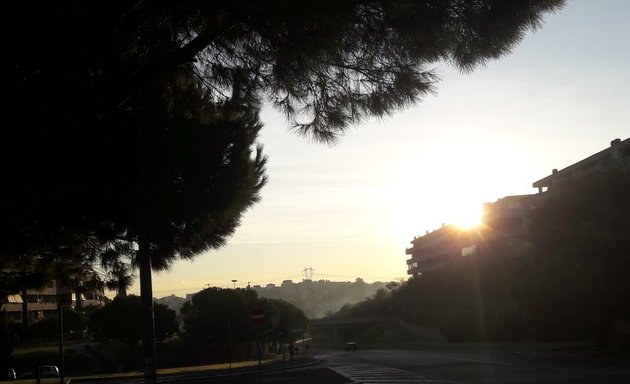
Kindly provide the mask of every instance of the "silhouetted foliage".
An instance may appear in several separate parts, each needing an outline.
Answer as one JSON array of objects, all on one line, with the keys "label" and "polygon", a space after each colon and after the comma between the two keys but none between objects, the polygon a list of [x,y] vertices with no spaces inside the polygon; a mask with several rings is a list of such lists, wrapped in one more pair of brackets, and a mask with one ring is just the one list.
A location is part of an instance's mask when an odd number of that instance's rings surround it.
[{"label": "silhouetted foliage", "polygon": [[[191,301],[185,302],[182,308],[183,324],[183,335],[201,341],[207,345],[213,345],[219,347],[231,342],[252,342],[257,335],[261,341],[276,341],[282,331],[284,341],[291,341],[303,335],[299,333],[292,333],[293,328],[307,330],[307,318],[301,310],[286,301],[272,299],[258,298],[256,292],[250,289],[235,289],[207,288],[194,295]],[[251,311],[256,308],[263,310],[265,317],[264,322],[258,326],[253,325],[250,317]]]},{"label": "silhouetted foliage", "polygon": [[120,253],[115,252],[110,255],[114,256],[114,260],[109,261],[105,261],[107,273],[107,279],[105,282],[105,286],[110,290],[115,290],[117,296],[127,296],[127,289],[134,283],[133,268],[133,264],[129,263],[126,263],[120,259]]},{"label": "silhouetted foliage", "polygon": [[[147,235],[156,234],[151,249],[162,255],[153,262],[156,268],[164,267],[166,255],[176,253],[187,258],[208,247],[222,245],[233,230],[236,207],[251,204],[260,182],[260,161],[254,163],[259,172],[247,173],[247,161],[235,161],[251,143],[259,127],[255,115],[265,96],[291,120],[298,131],[321,140],[333,140],[350,125],[370,116],[382,116],[411,104],[433,89],[436,76],[427,68],[442,59],[466,71],[509,52],[528,30],[539,26],[543,13],[560,8],[562,0],[461,2],[439,1],[255,2],[234,1],[157,3],[115,2],[75,2],[38,4],[38,8],[15,2],[8,11],[24,27],[5,49],[10,62],[5,91],[10,95],[7,110],[22,129],[9,130],[2,153],[5,179],[12,182],[3,192],[3,225],[3,249],[33,247],[56,251],[60,247],[96,235],[98,239],[135,239],[136,229],[138,163],[146,163],[148,200]],[[242,188],[215,189],[217,185],[237,185]],[[206,236],[196,236],[202,226]],[[230,158],[230,165],[216,161]]]},{"label": "silhouetted foliage", "polygon": [[50,316],[39,320],[33,323],[30,327],[29,331],[30,337],[40,342],[54,340],[58,338],[59,333],[58,322],[58,318],[55,316]]},{"label": "silhouetted foliage", "polygon": [[10,320],[8,319],[5,311],[0,311],[0,368],[9,367],[9,357],[14,353],[15,349],[15,341],[14,336],[11,331],[9,327]]},{"label": "silhouetted foliage", "polygon": [[304,332],[306,332],[308,328],[308,320],[303,311],[290,303],[286,301],[277,299],[260,299],[268,302],[267,308],[271,307],[274,309],[268,311],[271,319],[276,325],[276,329],[282,333],[282,339],[286,342],[293,342],[298,339],[302,338]]},{"label": "silhouetted foliage", "polygon": [[[127,296],[120,296],[104,306],[94,311],[90,315],[90,331],[95,339],[104,341],[111,340],[117,340],[123,342],[132,350],[142,337],[142,333],[143,321],[141,315],[141,310],[140,297],[132,295]],[[156,338],[160,341],[175,334],[180,324],[176,321],[176,313],[164,305],[155,303],[154,307],[155,313],[155,320]]]},{"label": "silhouetted foliage", "polygon": [[533,217],[532,230],[532,241],[535,246],[528,268],[529,283],[522,286],[523,300],[536,318],[535,329],[539,337],[552,338],[559,336],[570,337],[591,337],[605,344],[616,320],[624,319],[629,320],[627,310],[630,299],[630,260],[628,251],[630,246],[630,174],[626,172],[599,172],[584,176],[579,180],[559,185],[551,191],[546,193],[546,198]]},{"label": "silhouetted foliage", "polygon": [[89,319],[87,314],[81,311],[65,308],[63,310],[63,323],[64,335],[67,335],[71,338],[82,338],[87,330],[88,324]]},{"label": "silhouetted foliage", "polygon": [[185,302],[181,310],[183,317],[183,327],[184,335],[189,336],[208,344],[222,345],[228,341],[231,333],[232,340],[241,341],[252,339],[253,331],[249,316],[250,310],[257,306],[257,297],[255,292],[250,290],[238,290],[215,288],[208,288],[197,293],[192,297],[192,301]]},{"label": "silhouetted foliage", "polygon": [[271,299],[282,299],[294,305],[302,310],[310,318],[320,318],[327,314],[338,310],[345,304],[353,304],[362,300],[370,296],[380,288],[384,288],[386,284],[382,282],[366,283],[358,277],[355,282],[348,282],[321,280],[315,281],[307,280],[295,283],[287,281],[283,282],[281,286],[269,285],[262,287],[253,286],[252,289],[256,290],[259,296]]}]

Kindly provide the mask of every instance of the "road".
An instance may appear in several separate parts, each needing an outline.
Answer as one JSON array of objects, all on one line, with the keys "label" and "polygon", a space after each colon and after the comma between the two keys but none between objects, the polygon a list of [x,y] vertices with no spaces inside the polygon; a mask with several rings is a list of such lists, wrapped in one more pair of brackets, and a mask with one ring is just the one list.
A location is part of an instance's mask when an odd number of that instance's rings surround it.
[{"label": "road", "polygon": [[454,348],[447,350],[424,351],[420,350],[373,350],[341,351],[325,350],[315,351],[318,357],[327,361],[329,367],[359,383],[394,383],[487,384],[494,383],[529,384],[587,384],[630,384],[630,361],[624,360],[541,353],[524,353],[500,351],[489,352],[458,350]]}]

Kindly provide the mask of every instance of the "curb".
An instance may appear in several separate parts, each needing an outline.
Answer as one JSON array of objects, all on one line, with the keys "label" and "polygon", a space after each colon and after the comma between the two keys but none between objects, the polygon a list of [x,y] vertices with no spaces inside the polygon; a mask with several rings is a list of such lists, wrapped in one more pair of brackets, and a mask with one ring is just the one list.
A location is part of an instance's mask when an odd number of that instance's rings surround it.
[{"label": "curb", "polygon": [[[158,375],[156,381],[159,383],[169,383],[186,381],[189,382],[213,378],[250,375],[258,373],[258,366],[238,368],[231,370],[219,370],[213,371],[207,370],[195,372],[164,374]],[[287,361],[284,368],[282,362],[278,363],[276,362],[261,365],[261,373],[276,373],[285,370],[297,370],[321,364],[322,360],[312,357],[305,359],[307,361],[291,362]],[[66,380],[66,384],[106,384],[110,383],[114,384],[125,383],[144,383],[144,377],[109,377],[85,379],[70,379]]]}]

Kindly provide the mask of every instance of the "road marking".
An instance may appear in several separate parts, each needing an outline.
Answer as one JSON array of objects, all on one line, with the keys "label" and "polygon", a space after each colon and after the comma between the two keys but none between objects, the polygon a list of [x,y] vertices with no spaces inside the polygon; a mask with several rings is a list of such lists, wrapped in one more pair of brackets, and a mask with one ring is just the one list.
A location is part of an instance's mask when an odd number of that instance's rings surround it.
[{"label": "road marking", "polygon": [[329,368],[353,381],[353,383],[370,384],[459,384],[459,383],[422,375],[413,372],[400,369],[380,366],[369,364],[342,364],[340,365],[330,365]]}]

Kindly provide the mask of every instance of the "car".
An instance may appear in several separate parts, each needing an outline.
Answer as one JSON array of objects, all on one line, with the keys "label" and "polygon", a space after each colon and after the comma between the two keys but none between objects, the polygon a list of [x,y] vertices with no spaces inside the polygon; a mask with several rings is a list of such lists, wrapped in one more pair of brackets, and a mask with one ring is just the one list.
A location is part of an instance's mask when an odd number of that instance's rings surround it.
[{"label": "car", "polygon": [[346,343],[346,348],[344,348],[348,351],[355,350],[357,350],[357,343],[353,341]]},{"label": "car", "polygon": [[39,367],[40,378],[44,378],[57,377],[59,376],[59,370],[57,366],[51,365],[44,365]]},{"label": "car", "polygon": [[3,380],[15,380],[17,377],[15,369],[9,368],[2,371],[2,376],[0,379]]}]

